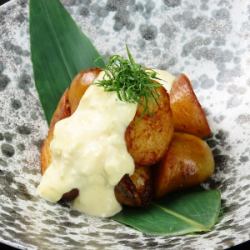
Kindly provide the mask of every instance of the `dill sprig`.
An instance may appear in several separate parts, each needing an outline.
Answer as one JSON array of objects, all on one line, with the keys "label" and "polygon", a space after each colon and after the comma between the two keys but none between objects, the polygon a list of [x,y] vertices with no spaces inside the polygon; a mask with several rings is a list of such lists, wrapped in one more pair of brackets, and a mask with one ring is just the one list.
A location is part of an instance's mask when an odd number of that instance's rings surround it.
[{"label": "dill sprig", "polygon": [[152,99],[158,106],[157,100],[159,95],[157,89],[162,85],[154,80],[158,79],[154,70],[147,69],[141,65],[136,63],[129,50],[127,46],[126,47],[128,59],[125,58],[119,55],[114,55],[110,57],[108,62],[104,70],[104,76],[103,80],[96,82],[97,85],[104,87],[104,91],[116,91],[118,98],[122,101],[133,103],[143,104],[144,108],[144,113],[149,111],[149,103]]}]

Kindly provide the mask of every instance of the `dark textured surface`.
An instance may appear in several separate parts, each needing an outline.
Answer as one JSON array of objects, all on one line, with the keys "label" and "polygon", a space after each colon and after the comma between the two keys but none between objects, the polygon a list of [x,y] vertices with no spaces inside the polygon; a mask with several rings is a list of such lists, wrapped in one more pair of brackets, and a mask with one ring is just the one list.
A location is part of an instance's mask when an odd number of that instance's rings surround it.
[{"label": "dark textured surface", "polygon": [[1,5],[9,1],[10,0],[0,0],[0,5]]},{"label": "dark textured surface", "polygon": [[221,190],[224,215],[214,230],[206,234],[180,237],[148,237],[108,219],[98,219],[82,215],[66,206],[50,204],[37,197],[36,188],[40,180],[39,161],[39,146],[48,131],[35,89],[31,67],[28,38],[28,11],[27,0],[19,0],[0,8],[0,167],[0,240],[32,249],[158,249],[224,249],[249,239],[250,213],[250,202],[249,143],[250,133],[249,129],[250,117],[249,109],[250,81],[249,67],[250,21],[250,6],[247,1],[179,0],[146,1],[132,0],[110,0],[106,1],[82,0],[66,0],[62,1],[80,26],[90,37],[103,55],[107,56],[114,53],[125,54],[124,46],[126,42],[138,61],[152,67],[167,69],[173,73],[185,72],[193,81],[193,85],[198,96],[205,109],[214,134],[208,141],[213,150],[216,162],[216,172],[207,185]]}]

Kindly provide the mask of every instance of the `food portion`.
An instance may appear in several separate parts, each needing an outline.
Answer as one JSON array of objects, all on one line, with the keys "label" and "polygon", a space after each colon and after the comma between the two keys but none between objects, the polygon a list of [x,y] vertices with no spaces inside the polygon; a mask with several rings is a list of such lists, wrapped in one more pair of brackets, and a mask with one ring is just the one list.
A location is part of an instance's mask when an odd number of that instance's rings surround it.
[{"label": "food portion", "polygon": [[[73,202],[73,208],[85,213],[96,216],[109,217],[119,212],[123,205],[141,207],[149,205],[152,199],[161,197],[174,190],[200,184],[213,173],[214,165],[211,151],[205,142],[195,136],[204,137],[211,133],[204,113],[193,91],[189,80],[183,75],[176,77],[166,71],[147,69],[136,63],[128,50],[128,59],[118,56],[112,56],[105,69],[95,68],[80,72],[74,79],[61,98],[52,118],[47,138],[44,141],[41,151],[41,169],[43,177],[38,189],[39,195],[51,202],[62,200]],[[193,135],[173,132],[182,131]]]},{"label": "food portion", "polygon": [[151,167],[149,166],[144,167],[140,166],[136,166],[134,172],[131,176],[127,175],[124,176],[115,188],[115,194],[117,199],[119,203],[124,205],[136,207],[144,207],[150,204],[153,195],[152,182],[152,174]]},{"label": "food portion", "polygon": [[82,71],[78,74],[77,74],[70,85],[68,92],[68,103],[70,108],[71,114],[73,114],[77,108],[82,97],[87,89],[94,81],[97,77],[101,71],[101,69],[99,68],[94,68],[86,71]]},{"label": "food portion", "polygon": [[55,111],[51,121],[49,129],[48,134],[42,145],[41,150],[40,158],[41,162],[41,171],[43,175],[49,164],[50,166],[51,160],[50,144],[53,137],[54,128],[56,123],[61,120],[71,115],[71,112],[68,99],[68,89],[67,89],[62,96]]},{"label": "food portion", "polygon": [[[151,103],[149,108],[151,113],[143,115],[143,105],[138,105],[135,116],[127,128],[125,134],[125,139],[128,150],[137,165],[152,165],[158,162],[163,156],[173,135],[173,128],[172,115],[170,107],[169,97],[165,89],[161,87],[159,90],[159,106],[152,102]],[[91,85],[90,78],[93,84],[95,79],[101,71],[100,69],[93,69],[80,72],[73,80],[68,90],[63,95],[53,116],[48,135],[43,144],[41,152],[41,163],[42,175],[51,163],[51,157],[50,144],[53,137],[53,132],[55,124],[62,119],[71,115],[74,111],[74,104],[79,104],[80,101],[87,88]],[[115,190],[115,194],[120,204],[135,206],[145,206],[149,204],[152,198],[151,175],[150,178],[148,168],[136,167],[135,173],[131,177],[125,176],[120,181]],[[62,197],[64,200],[66,195],[68,201],[73,200],[76,196],[76,192],[68,193]],[[136,182],[137,176],[138,171],[140,174],[140,178],[138,182]]]},{"label": "food portion", "polygon": [[163,157],[170,142],[171,141],[174,129],[173,124],[172,113],[170,108],[170,104],[169,95],[163,87],[159,87],[157,90],[158,97],[157,102],[151,101],[148,106],[148,114],[143,114],[144,110],[143,104],[138,105],[136,114],[133,120],[129,125],[126,130],[125,137],[126,142],[128,151],[131,155],[137,165],[146,166],[150,166],[156,163]]},{"label": "food portion", "polygon": [[201,183],[211,176],[214,171],[214,161],[212,153],[209,147],[206,142],[197,137],[193,135],[182,133],[174,133],[172,141],[169,147],[167,152],[164,157],[159,163],[154,173],[154,193],[155,197],[159,198],[163,196],[167,193],[177,190],[184,189],[190,187],[195,186]]},{"label": "food portion", "polygon": [[[132,103],[125,103],[117,99],[116,92],[107,92],[94,84],[87,89],[76,110],[72,115],[56,123],[53,132],[53,138],[50,143],[51,159],[51,163],[45,172],[38,189],[39,194],[43,197],[52,202],[56,202],[60,200],[64,194],[73,189],[79,189],[79,194],[73,202],[73,207],[82,212],[92,215],[104,217],[112,216],[122,209],[115,197],[114,188],[119,182],[125,174],[133,175],[134,169],[134,162],[127,150],[124,135],[126,128],[133,119],[135,115],[137,105]],[[103,74],[99,73],[98,80],[103,79]],[[112,106],[112,110],[108,108]]]},{"label": "food portion", "polygon": [[190,80],[182,73],[173,83],[172,87],[170,91],[170,97],[171,109],[173,113],[174,124],[175,130],[180,132],[189,133],[197,136],[203,138],[210,136],[211,132],[206,117],[205,113],[200,104],[193,90]]}]

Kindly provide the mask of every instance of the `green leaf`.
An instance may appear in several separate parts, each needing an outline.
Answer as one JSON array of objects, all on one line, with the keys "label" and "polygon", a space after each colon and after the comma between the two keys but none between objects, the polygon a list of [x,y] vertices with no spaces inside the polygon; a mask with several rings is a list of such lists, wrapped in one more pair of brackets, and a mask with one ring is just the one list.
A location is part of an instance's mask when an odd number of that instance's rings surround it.
[{"label": "green leaf", "polygon": [[220,206],[221,200],[219,191],[215,190],[211,190],[207,191],[203,190],[191,190],[187,192],[171,195],[156,203],[153,203],[148,209],[128,208],[124,209],[118,214],[113,217],[114,220],[132,227],[144,233],[152,235],[180,235],[189,233],[209,231],[216,224],[220,211]]},{"label": "green leaf", "polygon": [[49,123],[55,109],[62,94],[69,85],[72,79],[80,70],[92,67],[103,67],[104,63],[97,51],[88,38],[82,33],[66,10],[58,0],[30,0],[30,39],[31,49],[33,68],[36,86],[45,115],[48,122]]}]

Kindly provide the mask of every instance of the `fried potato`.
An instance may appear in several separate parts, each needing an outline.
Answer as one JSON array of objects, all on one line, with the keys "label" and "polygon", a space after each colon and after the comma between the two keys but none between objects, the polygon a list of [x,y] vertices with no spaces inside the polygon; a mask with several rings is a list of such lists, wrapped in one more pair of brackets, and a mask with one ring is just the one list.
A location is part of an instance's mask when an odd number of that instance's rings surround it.
[{"label": "fried potato", "polygon": [[166,154],[162,160],[157,168],[154,168],[154,179],[153,183],[154,191],[154,197],[159,198],[172,191],[189,187],[195,186],[201,183],[211,176],[214,171],[214,161],[212,153],[209,147],[206,142],[195,136],[183,133],[174,133],[174,135],[171,143]]},{"label": "fried potato", "polygon": [[62,96],[54,113],[51,121],[49,129],[48,134],[42,145],[41,150],[40,158],[41,166],[41,171],[43,175],[45,171],[49,165],[51,161],[50,143],[53,137],[54,125],[55,127],[56,122],[71,115],[70,106],[69,107],[68,96],[68,89],[67,89]]},{"label": "fried potato", "polygon": [[[162,87],[157,90],[159,94],[158,105],[154,102],[149,102],[149,108],[150,114],[142,115],[144,111],[143,105],[138,105],[138,108],[135,117],[128,127],[125,134],[125,138],[128,150],[137,165],[144,166],[148,166],[157,163],[164,155],[171,140],[173,133],[173,129],[172,114],[170,108],[170,103],[168,94],[165,89]],[[92,70],[80,72],[73,80],[68,90],[66,90],[60,101],[52,119],[47,137],[44,142],[41,151],[41,169],[43,174],[51,162],[50,143],[53,137],[53,131],[56,122],[71,115],[77,107],[82,96],[88,87],[94,80],[100,71],[99,69],[90,69]],[[131,176],[124,176],[115,189],[116,194],[118,201],[122,204],[133,206],[144,206],[148,204],[152,197],[151,178],[150,172],[148,167],[136,167],[135,173]],[[65,194],[62,198],[62,200],[72,200],[78,195],[77,191],[74,189]]]},{"label": "fried potato", "polygon": [[74,112],[77,107],[79,103],[81,98],[89,86],[94,80],[100,72],[100,68],[95,68],[88,70],[84,70],[77,74],[73,80],[69,88],[64,92],[52,117],[49,128],[48,134],[42,145],[40,158],[41,164],[41,169],[42,175],[51,162],[50,143],[53,137],[53,132],[55,124],[62,119],[70,116]]},{"label": "fried potato", "polygon": [[158,106],[153,100],[149,104],[149,114],[142,115],[144,111],[143,103],[139,105],[135,116],[133,120],[127,128],[125,135],[128,151],[133,158],[136,164],[143,166],[149,166],[154,164],[158,162],[164,155],[172,138],[174,127],[173,128],[172,113],[170,107],[169,95],[163,87],[157,89],[159,95],[158,102]]},{"label": "fried potato", "polygon": [[189,133],[197,136],[202,138],[207,137],[211,134],[211,130],[210,130],[206,116],[194,92],[191,84],[188,78],[182,73],[174,82],[170,92],[170,105],[172,110],[175,130],[179,132]]},{"label": "fried potato", "polygon": [[151,169],[150,167],[146,167],[136,166],[135,171],[132,176],[125,175],[118,184],[115,188],[115,194],[118,201],[120,203],[124,205],[130,206],[143,207],[147,206],[151,202],[152,196],[152,186],[151,173]]},{"label": "fried potato", "polygon": [[78,106],[81,99],[83,95],[89,86],[91,84],[92,84],[95,79],[98,75],[100,73],[101,69],[97,68],[95,68],[91,69],[82,71],[76,75],[76,76],[73,80],[69,88],[68,94],[68,98],[70,107],[71,113],[75,113],[74,112]]}]

